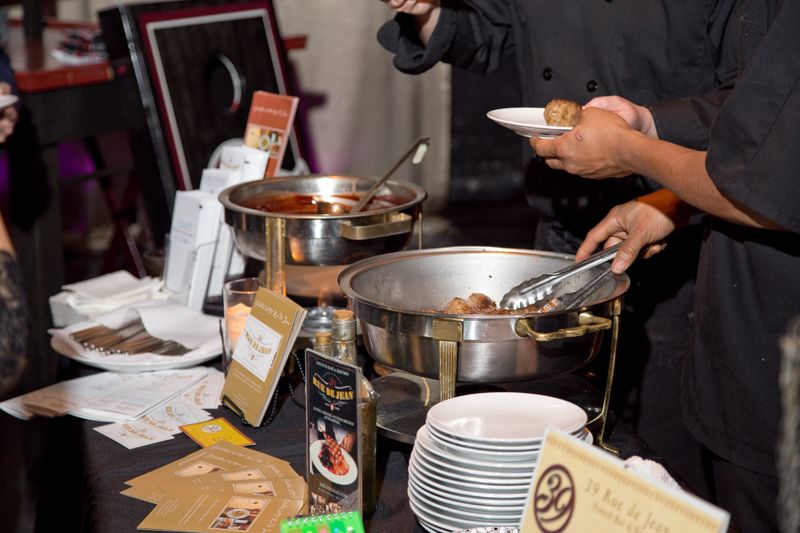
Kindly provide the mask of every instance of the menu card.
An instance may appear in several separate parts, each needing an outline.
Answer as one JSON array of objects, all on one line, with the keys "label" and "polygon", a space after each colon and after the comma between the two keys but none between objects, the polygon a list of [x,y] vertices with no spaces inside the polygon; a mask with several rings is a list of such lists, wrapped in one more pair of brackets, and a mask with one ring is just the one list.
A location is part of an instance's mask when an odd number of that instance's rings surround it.
[{"label": "menu card", "polygon": [[302,512],[305,507],[305,483],[286,461],[225,442],[220,442],[127,482],[131,487],[121,494],[157,504],[155,508],[140,524],[138,529],[207,532],[223,530],[271,533],[277,531],[282,520]]},{"label": "menu card", "polygon": [[674,488],[626,468],[622,460],[558,430],[550,428],[546,432],[521,522],[522,533],[543,532],[584,532],[588,531],[619,532],[710,532],[726,532],[730,516],[727,512],[681,490]]},{"label": "menu card", "polygon": [[299,100],[297,97],[276,94],[263,91],[254,92],[244,136],[244,145],[264,151],[270,154],[264,178],[275,176],[282,162]]},{"label": "menu card", "polygon": [[335,360],[312,350],[306,350],[306,372],[307,380],[306,391],[307,471],[309,511],[311,515],[319,515],[361,510],[360,448],[361,444],[358,405],[361,379],[361,372],[358,366]]},{"label": "menu card", "polygon": [[243,417],[246,422],[254,426],[260,425],[277,386],[278,380],[301,327],[307,312],[289,298],[261,287],[257,294],[250,314],[234,349],[232,359],[222,392],[223,403]]}]

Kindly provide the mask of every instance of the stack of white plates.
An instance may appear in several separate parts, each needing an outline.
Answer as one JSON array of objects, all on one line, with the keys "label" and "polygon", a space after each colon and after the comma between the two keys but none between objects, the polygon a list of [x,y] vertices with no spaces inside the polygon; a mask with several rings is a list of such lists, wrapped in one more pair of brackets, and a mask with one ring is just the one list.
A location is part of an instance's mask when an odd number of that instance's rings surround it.
[{"label": "stack of white plates", "polygon": [[591,442],[591,433],[586,429],[587,415],[580,407],[558,398],[522,393],[496,392],[457,397],[440,403],[429,409],[425,425],[419,429],[409,463],[409,483],[408,492],[410,505],[423,528],[433,533],[450,533],[455,530],[491,526],[515,527],[519,525],[545,430],[549,425]]}]

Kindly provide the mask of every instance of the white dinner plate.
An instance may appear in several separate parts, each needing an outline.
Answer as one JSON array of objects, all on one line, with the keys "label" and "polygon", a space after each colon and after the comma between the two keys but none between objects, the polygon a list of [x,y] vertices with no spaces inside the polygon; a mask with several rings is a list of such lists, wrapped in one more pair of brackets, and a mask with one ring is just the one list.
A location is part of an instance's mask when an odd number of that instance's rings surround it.
[{"label": "white dinner plate", "polygon": [[485,471],[495,471],[512,473],[521,475],[528,472],[532,472],[536,465],[535,458],[529,461],[523,462],[513,462],[492,460],[492,457],[487,460],[480,457],[469,457],[456,454],[444,449],[431,440],[427,433],[427,427],[423,426],[417,431],[415,445],[421,446],[427,451],[439,457],[448,463],[456,464],[460,466],[471,467]]},{"label": "white dinner plate", "polygon": [[495,514],[487,512],[463,512],[427,499],[421,495],[410,485],[408,491],[410,502],[412,502],[426,515],[425,518],[435,517],[439,517],[443,520],[457,524],[464,524],[459,527],[471,526],[486,523],[493,523],[504,525],[518,526],[521,520],[522,511],[512,514]]},{"label": "white dinner plate", "polygon": [[448,474],[457,474],[480,477],[490,480],[505,480],[510,484],[529,483],[532,476],[533,469],[527,472],[504,472],[480,468],[473,466],[465,466],[453,464],[430,452],[426,448],[415,445],[414,450],[418,453],[419,461],[438,471]]},{"label": "white dinner plate", "polygon": [[544,118],[544,108],[532,107],[517,107],[513,108],[506,108],[491,110],[486,116],[500,125],[510,129],[522,136],[527,137],[535,136],[546,138],[552,138],[557,137],[572,129],[570,126],[548,126]]},{"label": "white dinner plate", "polygon": [[480,452],[487,451],[496,452],[503,451],[524,452],[537,453],[541,448],[542,440],[538,439],[528,444],[521,445],[505,444],[490,444],[454,436],[444,432],[431,424],[426,424],[427,429],[430,436],[435,436],[439,439],[451,444],[464,448]]},{"label": "white dinner plate", "polygon": [[538,457],[539,453],[539,449],[522,451],[506,450],[480,450],[458,444],[443,438],[428,428],[428,439],[439,448],[458,456],[470,459],[485,461],[492,461],[505,462],[511,464],[535,461]]},{"label": "white dinner plate", "polygon": [[443,471],[433,464],[425,462],[424,458],[412,451],[411,462],[419,472],[427,477],[435,479],[444,485],[466,489],[485,489],[490,490],[500,495],[513,495],[521,493],[527,493],[531,480],[526,478],[518,479],[494,478],[487,478],[476,475],[471,475],[454,472]]},{"label": "white dinner plate", "polygon": [[0,109],[3,109],[14,104],[18,101],[18,96],[11,94],[4,94],[0,96]]},{"label": "white dinner plate", "polygon": [[464,514],[468,516],[473,513],[482,515],[488,513],[494,516],[500,517],[511,518],[521,515],[525,507],[524,503],[516,506],[505,506],[489,505],[490,502],[486,501],[476,504],[457,501],[445,495],[443,496],[432,491],[411,480],[408,487],[416,493],[416,497],[423,503],[428,503],[433,506],[441,506],[446,509],[450,510],[454,513]]},{"label": "white dinner plate", "polygon": [[59,337],[51,336],[50,345],[57,353],[81,363],[108,371],[123,373],[134,373],[165,370],[185,368],[195,366],[220,356],[220,353],[210,353],[199,352],[192,355],[191,353],[181,356],[155,356],[151,355],[149,360],[137,359],[136,355],[125,356],[127,359],[106,360],[86,356],[75,351],[69,344]]},{"label": "white dinner plate", "polygon": [[446,487],[434,484],[416,472],[409,471],[409,482],[415,484],[416,488],[431,495],[433,497],[437,497],[450,502],[469,505],[490,505],[491,507],[504,508],[520,509],[525,505],[526,499],[525,495],[511,499],[504,499],[490,498],[475,496],[466,496],[460,493],[453,492]]},{"label": "white dinner plate", "polygon": [[417,460],[413,459],[409,463],[409,476],[413,478],[420,483],[466,501],[477,499],[481,501],[504,502],[497,505],[515,505],[523,503],[526,499],[530,483],[513,486],[517,488],[512,491],[498,489],[496,485],[486,486],[480,483],[454,483],[450,480],[439,478],[418,465]]},{"label": "white dinner plate", "polygon": [[427,424],[435,426],[441,432],[463,439],[492,444],[532,445],[543,438],[545,429],[550,425],[569,433],[577,432],[587,424],[588,416],[583,409],[572,403],[558,398],[535,394],[508,392],[490,392],[455,397],[436,404],[427,413]]},{"label": "white dinner plate", "polygon": [[309,446],[309,454],[313,465],[326,479],[343,486],[353,483],[357,477],[357,466],[354,460],[346,450],[340,449],[348,466],[348,472],[343,475],[338,475],[332,472],[321,463],[319,456],[324,440],[321,439],[314,442]]},{"label": "white dinner plate", "polygon": [[442,517],[431,515],[419,508],[409,495],[409,506],[421,525],[427,530],[437,533],[441,532],[450,533],[455,530],[465,527],[471,527],[470,524],[460,523],[462,524],[453,524],[445,522]]}]

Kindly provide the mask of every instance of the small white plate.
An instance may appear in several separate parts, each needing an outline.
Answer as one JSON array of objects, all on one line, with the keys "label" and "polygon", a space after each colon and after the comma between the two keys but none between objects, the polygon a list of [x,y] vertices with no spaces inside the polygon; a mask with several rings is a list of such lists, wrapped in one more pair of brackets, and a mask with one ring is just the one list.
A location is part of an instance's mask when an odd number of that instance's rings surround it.
[{"label": "small white plate", "polygon": [[417,472],[416,469],[410,469],[409,474],[409,483],[415,484],[417,488],[433,495],[434,494],[449,501],[475,505],[485,505],[489,504],[494,507],[507,508],[522,508],[526,501],[526,494],[520,493],[517,498],[510,499],[492,498],[486,497],[486,493],[469,493],[457,492],[446,486],[439,485],[429,480]]},{"label": "small white plate", "polygon": [[496,514],[489,512],[482,512],[478,511],[474,512],[461,511],[428,499],[417,491],[413,486],[408,486],[409,499],[422,511],[428,516],[439,516],[443,519],[451,521],[456,523],[460,522],[463,524],[496,523],[506,525],[519,525],[522,515],[522,511],[506,514]]},{"label": "small white plate", "polygon": [[425,462],[424,458],[412,451],[410,462],[414,464],[415,470],[429,478],[435,479],[443,485],[452,487],[456,490],[485,489],[492,491],[500,496],[506,496],[510,497],[514,495],[527,494],[531,480],[527,478],[519,479],[487,478],[476,475],[470,475],[458,473],[452,473],[440,470],[434,465]]},{"label": "small white plate", "polygon": [[501,444],[521,445],[534,443],[541,440],[547,427],[552,426],[569,433],[576,432],[586,425],[588,417],[583,409],[572,403],[558,398],[534,394],[507,392],[491,392],[455,397],[436,404],[427,413],[427,424],[435,426],[441,432],[460,438],[496,445]]},{"label": "small white plate", "polygon": [[540,449],[519,451],[497,450],[484,450],[467,447],[443,438],[438,434],[429,429],[427,437],[434,444],[439,448],[460,457],[485,461],[493,461],[504,462],[512,464],[517,463],[535,461],[538,457]]},{"label": "small white plate", "polygon": [[415,446],[419,445],[425,450],[435,455],[450,464],[474,468],[486,471],[490,471],[507,472],[511,474],[523,475],[530,472],[535,468],[537,455],[528,461],[521,462],[509,461],[499,461],[492,457],[486,459],[481,457],[469,456],[463,456],[444,449],[431,440],[427,433],[426,427],[422,426],[417,432],[416,437]]},{"label": "small white plate", "polygon": [[548,126],[543,116],[544,108],[532,107],[518,107],[514,108],[505,108],[492,110],[486,114],[488,118],[524,137],[538,136],[544,138],[554,138],[559,136],[572,129],[570,126]]},{"label": "small white plate", "polygon": [[447,485],[451,485],[459,487],[470,486],[480,489],[485,488],[493,491],[514,493],[527,490],[531,483],[531,477],[514,478],[500,477],[486,477],[473,470],[468,473],[442,469],[436,464],[427,460],[418,450],[411,450],[411,461],[414,462],[414,467],[420,470],[423,474],[436,479]]},{"label": "small white plate", "polygon": [[51,346],[57,353],[81,363],[108,371],[123,373],[134,373],[165,370],[186,368],[198,365],[220,356],[219,352],[210,354],[198,352],[193,355],[189,354],[181,356],[168,356],[146,355],[150,360],[142,360],[136,355],[125,356],[126,360],[106,360],[84,356],[76,351],[62,339],[56,336],[51,336]]},{"label": "small white plate", "polygon": [[409,483],[409,488],[415,492],[419,500],[423,502],[430,502],[431,505],[443,506],[447,509],[451,509],[455,513],[464,514],[477,513],[481,514],[486,513],[491,513],[495,516],[505,516],[512,517],[521,515],[525,507],[525,502],[515,506],[506,506],[488,505],[496,503],[486,501],[475,503],[466,503],[455,500],[446,495],[442,496],[426,488],[412,480]]},{"label": "small white plate", "polygon": [[532,478],[533,469],[527,472],[503,472],[494,470],[484,469],[479,467],[454,464],[430,452],[424,447],[414,446],[419,458],[419,461],[444,474],[460,474],[470,476],[476,476],[491,480],[504,480],[511,484],[529,483]]},{"label": "small white plate", "polygon": [[495,444],[489,444],[458,437],[446,433],[431,424],[426,424],[429,436],[434,437],[440,440],[459,447],[479,452],[504,452],[508,451],[513,452],[522,452],[537,453],[541,448],[542,440],[538,439],[528,444],[523,445]]},{"label": "small white plate", "polygon": [[14,104],[19,100],[18,96],[11,94],[4,94],[0,96],[0,110],[10,106]]},{"label": "small white plate", "polygon": [[319,456],[324,440],[321,439],[314,442],[309,446],[309,454],[313,465],[324,477],[333,482],[344,486],[353,483],[357,477],[357,466],[354,460],[346,450],[340,449],[348,466],[348,472],[343,475],[338,475],[332,472],[321,463]]}]

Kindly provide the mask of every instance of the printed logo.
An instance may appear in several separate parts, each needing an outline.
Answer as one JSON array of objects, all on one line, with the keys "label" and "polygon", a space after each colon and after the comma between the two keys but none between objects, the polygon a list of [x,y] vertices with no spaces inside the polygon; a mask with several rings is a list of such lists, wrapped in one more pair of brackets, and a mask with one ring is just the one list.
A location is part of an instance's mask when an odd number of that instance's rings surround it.
[{"label": "printed logo", "polygon": [[559,533],[565,530],[571,519],[575,506],[575,493],[574,482],[569,472],[564,466],[556,464],[547,468],[540,478],[535,488],[534,497],[534,515],[540,530],[546,533]]}]

